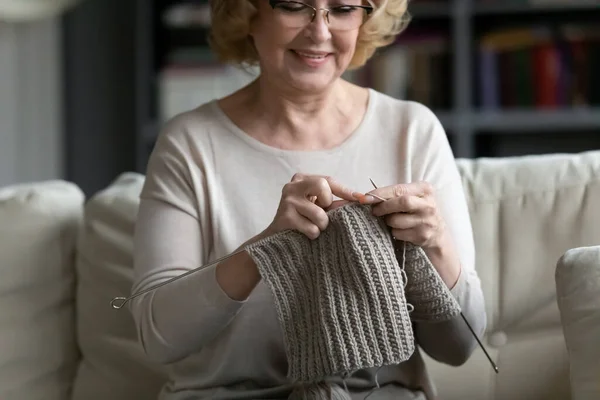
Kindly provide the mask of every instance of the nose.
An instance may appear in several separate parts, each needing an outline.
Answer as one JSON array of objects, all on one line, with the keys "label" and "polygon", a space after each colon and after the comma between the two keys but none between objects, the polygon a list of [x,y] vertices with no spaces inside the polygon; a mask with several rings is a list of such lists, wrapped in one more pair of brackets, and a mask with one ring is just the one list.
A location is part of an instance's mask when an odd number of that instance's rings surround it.
[{"label": "nose", "polygon": [[315,43],[320,43],[328,41],[331,37],[331,33],[328,26],[327,21],[328,16],[326,10],[318,10],[312,22],[306,27],[307,31],[307,36],[311,38]]}]

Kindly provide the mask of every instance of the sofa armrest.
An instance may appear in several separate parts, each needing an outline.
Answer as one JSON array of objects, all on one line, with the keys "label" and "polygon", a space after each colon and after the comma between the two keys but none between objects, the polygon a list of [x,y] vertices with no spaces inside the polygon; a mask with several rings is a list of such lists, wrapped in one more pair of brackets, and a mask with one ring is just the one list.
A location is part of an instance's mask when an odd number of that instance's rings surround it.
[{"label": "sofa armrest", "polygon": [[600,246],[575,248],[566,252],[558,261],[555,276],[557,295],[557,300],[567,348],[569,355],[572,400],[600,399]]},{"label": "sofa armrest", "polygon": [[23,399],[65,400],[69,399],[80,356],[77,345],[74,315],[75,307],[75,262],[76,242],[83,218],[84,195],[78,187],[71,183],[63,181],[46,181],[21,184],[0,188],[0,400]]}]

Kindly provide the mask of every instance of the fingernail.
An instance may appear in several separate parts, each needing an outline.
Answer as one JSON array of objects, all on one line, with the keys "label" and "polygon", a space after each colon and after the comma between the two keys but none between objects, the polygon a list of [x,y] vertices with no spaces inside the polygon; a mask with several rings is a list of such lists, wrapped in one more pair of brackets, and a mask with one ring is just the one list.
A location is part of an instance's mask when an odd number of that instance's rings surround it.
[{"label": "fingernail", "polygon": [[370,195],[368,195],[360,194],[360,197],[358,197],[360,203],[365,204],[369,204],[375,202],[376,198]]}]

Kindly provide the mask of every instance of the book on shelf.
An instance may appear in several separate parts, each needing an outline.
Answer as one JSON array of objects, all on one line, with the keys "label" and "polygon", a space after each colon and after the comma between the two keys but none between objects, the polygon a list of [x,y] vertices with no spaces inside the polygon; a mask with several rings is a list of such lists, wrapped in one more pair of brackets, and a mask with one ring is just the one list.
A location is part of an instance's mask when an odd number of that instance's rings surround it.
[{"label": "book on shelf", "polygon": [[503,29],[487,33],[480,38],[478,52],[479,90],[480,107],[484,110],[494,110],[510,108],[543,109],[551,109],[596,106],[600,106],[600,76],[593,72],[600,70],[600,27],[580,25],[565,25],[556,29],[544,26]]},{"label": "book on shelf", "polygon": [[379,50],[365,66],[359,69],[350,71],[344,75],[347,79],[360,85],[369,87],[398,99],[417,101],[435,109],[450,109],[451,95],[451,67],[452,63],[447,34],[435,32],[423,31],[421,32],[409,32],[402,34],[394,44]]}]

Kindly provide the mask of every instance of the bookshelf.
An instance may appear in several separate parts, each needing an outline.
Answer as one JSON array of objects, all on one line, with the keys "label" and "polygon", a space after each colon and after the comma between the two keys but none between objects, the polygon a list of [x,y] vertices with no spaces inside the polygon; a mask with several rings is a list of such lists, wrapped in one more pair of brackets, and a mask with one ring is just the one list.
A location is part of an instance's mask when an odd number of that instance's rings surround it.
[{"label": "bookshelf", "polygon": [[[446,129],[456,157],[466,158],[511,156],[555,152],[575,152],[600,148],[600,82],[590,71],[600,71],[600,26],[594,28],[594,21],[600,20],[600,0],[412,0],[409,6],[413,19],[407,31],[399,38],[399,42],[383,50],[362,70],[348,75],[351,79],[373,87],[386,89],[402,98],[417,99],[432,108]],[[201,59],[210,60],[210,54],[206,53],[206,9],[202,10],[203,1],[161,0],[136,0],[136,166],[142,172],[163,119],[187,104],[194,104],[194,98],[180,99],[165,115],[165,70],[182,70],[167,65]],[[411,75],[403,77],[391,72],[390,66],[411,64],[411,71],[428,71],[431,79]],[[428,62],[414,54],[428,49],[437,55]],[[244,77],[229,75],[225,81],[243,83]],[[233,90],[229,87],[210,87],[217,92]],[[547,59],[537,55],[545,44]],[[175,8],[195,6],[194,13]],[[564,69],[564,73],[550,71],[552,66]],[[404,86],[397,90],[385,81]],[[191,88],[183,79],[178,85]],[[184,51],[173,51],[176,46],[188,49]],[[196,93],[207,87],[198,85]],[[564,66],[565,53],[570,62]],[[169,29],[164,21],[169,21],[173,26]],[[184,21],[191,15],[194,21]],[[405,53],[395,52],[402,47]]]}]

